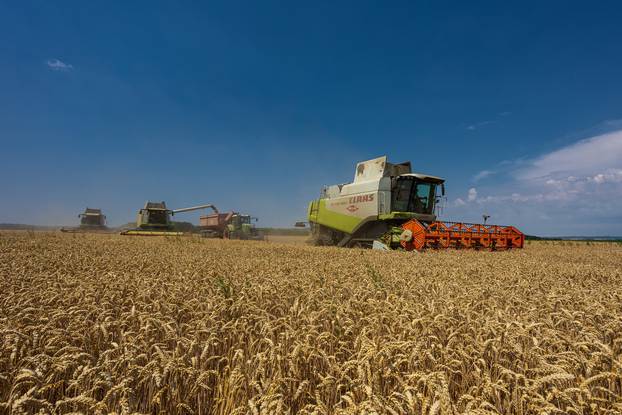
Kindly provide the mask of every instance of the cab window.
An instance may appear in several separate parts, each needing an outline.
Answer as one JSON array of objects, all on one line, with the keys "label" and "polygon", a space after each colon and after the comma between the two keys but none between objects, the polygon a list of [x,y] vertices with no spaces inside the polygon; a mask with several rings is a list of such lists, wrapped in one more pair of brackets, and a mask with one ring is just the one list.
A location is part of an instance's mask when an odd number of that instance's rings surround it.
[{"label": "cab window", "polygon": [[392,207],[391,211],[400,212],[412,212],[416,213],[429,214],[433,213],[434,203],[435,185],[432,183],[420,182],[413,178],[409,177],[401,177],[396,180],[393,190]]}]

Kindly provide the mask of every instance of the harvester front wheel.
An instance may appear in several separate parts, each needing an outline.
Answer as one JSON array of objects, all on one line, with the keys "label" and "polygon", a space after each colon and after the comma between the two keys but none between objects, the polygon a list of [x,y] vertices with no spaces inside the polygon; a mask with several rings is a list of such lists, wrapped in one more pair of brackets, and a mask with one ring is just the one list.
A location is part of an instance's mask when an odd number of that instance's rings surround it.
[{"label": "harvester front wheel", "polygon": [[332,246],[336,245],[336,239],[331,229],[316,223],[311,223],[311,237],[309,241],[312,245],[321,246]]}]

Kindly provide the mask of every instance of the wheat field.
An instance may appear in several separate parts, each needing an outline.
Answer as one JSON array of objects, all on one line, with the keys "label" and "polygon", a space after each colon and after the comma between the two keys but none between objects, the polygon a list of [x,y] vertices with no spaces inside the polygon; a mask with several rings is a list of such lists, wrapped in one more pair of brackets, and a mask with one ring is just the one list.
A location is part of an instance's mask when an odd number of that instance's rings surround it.
[{"label": "wheat field", "polygon": [[622,246],[611,244],[529,243],[524,250],[497,253],[464,251],[414,253],[377,251],[256,242],[106,235],[38,233],[0,233],[0,413],[234,414],[618,414],[622,412]]}]

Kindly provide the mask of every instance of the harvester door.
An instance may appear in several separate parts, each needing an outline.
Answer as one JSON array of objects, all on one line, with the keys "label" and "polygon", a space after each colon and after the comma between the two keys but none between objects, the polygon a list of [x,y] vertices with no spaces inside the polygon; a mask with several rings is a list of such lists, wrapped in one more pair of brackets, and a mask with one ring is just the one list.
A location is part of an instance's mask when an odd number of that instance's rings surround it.
[{"label": "harvester door", "polygon": [[416,185],[416,189],[413,193],[413,201],[414,211],[420,213],[424,213],[429,214],[433,213],[434,199],[434,187],[431,183],[419,182]]},{"label": "harvester door", "polygon": [[381,191],[378,194],[378,213],[381,214],[389,213],[386,208],[386,201],[385,192]]},{"label": "harvester door", "polygon": [[412,190],[414,182],[412,179],[402,178],[398,178],[395,182],[393,189],[392,201],[391,206],[391,211],[398,212],[406,212],[410,211],[409,208]]}]

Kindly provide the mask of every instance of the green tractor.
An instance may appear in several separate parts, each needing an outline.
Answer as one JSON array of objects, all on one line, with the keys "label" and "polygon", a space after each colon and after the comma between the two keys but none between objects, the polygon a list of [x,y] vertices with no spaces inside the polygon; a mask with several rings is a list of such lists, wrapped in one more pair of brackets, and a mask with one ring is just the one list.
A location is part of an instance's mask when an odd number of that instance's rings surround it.
[{"label": "green tractor", "polygon": [[206,237],[228,239],[255,240],[263,240],[264,236],[256,229],[254,222],[258,220],[257,218],[235,212],[228,212],[224,213],[217,212],[200,217],[200,224],[202,236]]},{"label": "green tractor", "polygon": [[258,219],[249,215],[234,214],[227,225],[225,234],[225,238],[230,239],[255,240],[262,240],[265,238],[258,231],[252,222],[258,220]]}]

